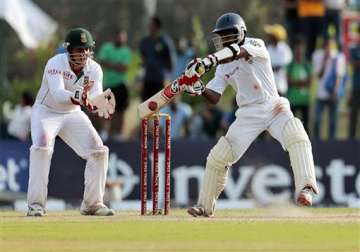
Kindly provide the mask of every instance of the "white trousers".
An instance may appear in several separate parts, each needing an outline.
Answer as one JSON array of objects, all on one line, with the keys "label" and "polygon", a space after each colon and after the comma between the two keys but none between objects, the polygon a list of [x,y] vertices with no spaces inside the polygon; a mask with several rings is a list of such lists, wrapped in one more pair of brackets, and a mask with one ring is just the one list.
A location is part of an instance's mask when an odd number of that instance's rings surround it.
[{"label": "white trousers", "polygon": [[32,110],[31,127],[32,145],[30,149],[29,181],[28,186],[28,204],[30,208],[39,209],[37,208],[45,209],[46,205],[48,178],[51,160],[56,136],[58,136],[66,143],[81,157],[87,160],[85,171],[85,186],[83,204],[86,208],[97,208],[103,205],[103,196],[105,188],[106,173],[108,164],[108,148],[104,146],[101,139],[85,113],[81,111],[77,111],[69,113],[55,113],[40,105],[35,105]]},{"label": "white trousers", "polygon": [[262,104],[252,104],[248,106],[244,106],[239,108],[236,113],[236,120],[231,124],[225,137],[231,145],[233,152],[236,157],[236,162],[240,159],[259,134],[266,130],[277,140],[284,146],[282,134],[286,122],[294,116],[290,109],[289,103],[287,99],[282,97],[274,98]]}]

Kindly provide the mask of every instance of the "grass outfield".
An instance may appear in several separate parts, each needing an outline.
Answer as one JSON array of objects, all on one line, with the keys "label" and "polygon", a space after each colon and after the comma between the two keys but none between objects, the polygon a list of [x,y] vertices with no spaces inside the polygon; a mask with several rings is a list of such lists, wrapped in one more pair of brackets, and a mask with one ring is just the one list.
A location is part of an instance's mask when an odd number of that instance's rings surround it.
[{"label": "grass outfield", "polygon": [[217,210],[215,218],[193,218],[187,215],[183,209],[172,210],[170,216],[139,216],[137,212],[119,212],[113,217],[99,217],[81,216],[77,211],[55,212],[50,212],[47,217],[42,218],[24,217],[24,213],[18,212],[0,212],[0,252],[44,252],[57,251],[61,252],[98,251],[198,251],[265,251],[269,252],[288,251],[360,251],[360,209],[329,209],[306,209],[289,207],[291,208],[275,208],[244,210]]}]

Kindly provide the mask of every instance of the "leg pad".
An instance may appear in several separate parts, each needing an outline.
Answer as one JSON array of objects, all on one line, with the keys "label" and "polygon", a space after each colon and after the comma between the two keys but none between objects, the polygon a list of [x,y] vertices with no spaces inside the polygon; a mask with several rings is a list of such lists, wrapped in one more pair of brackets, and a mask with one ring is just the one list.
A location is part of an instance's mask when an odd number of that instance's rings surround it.
[{"label": "leg pad", "polygon": [[300,120],[294,117],[289,120],[285,125],[283,135],[284,142],[284,146],[289,153],[290,159],[291,164],[294,175],[296,193],[296,197],[304,187],[308,186],[312,188],[315,193],[318,193],[318,188],[316,182],[314,163],[313,159],[311,143],[305,130]]},{"label": "leg pad", "polygon": [[234,155],[231,147],[229,143],[225,137],[221,137],[216,145],[212,149],[209,154],[207,158],[205,173],[199,196],[198,206],[204,208],[205,214],[210,216],[213,214],[215,207],[215,203],[220,194],[223,190],[225,186],[227,180],[229,167],[236,159]]}]

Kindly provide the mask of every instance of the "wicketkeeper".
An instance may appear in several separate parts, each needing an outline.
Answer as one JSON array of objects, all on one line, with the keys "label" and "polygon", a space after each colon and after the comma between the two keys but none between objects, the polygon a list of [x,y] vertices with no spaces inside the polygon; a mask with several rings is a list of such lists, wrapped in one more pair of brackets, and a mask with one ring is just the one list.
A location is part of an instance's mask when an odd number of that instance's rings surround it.
[{"label": "wicketkeeper", "polygon": [[58,136],[66,143],[81,157],[87,160],[85,170],[85,186],[83,200],[81,207],[81,214],[105,216],[113,215],[114,211],[103,204],[103,199],[108,162],[108,148],[103,143],[88,117],[81,109],[81,106],[103,118],[109,119],[114,112],[115,106],[115,99],[110,89],[103,92],[102,80],[103,74],[100,65],[92,59],[92,51],[95,44],[91,34],[83,28],[74,28],[67,33],[64,46],[67,52],[53,57],[46,64],[40,89],[37,95],[31,118],[31,127],[32,145],[30,149],[30,159],[28,193],[28,216],[44,216],[46,212],[47,191],[49,170],[56,136]]}]

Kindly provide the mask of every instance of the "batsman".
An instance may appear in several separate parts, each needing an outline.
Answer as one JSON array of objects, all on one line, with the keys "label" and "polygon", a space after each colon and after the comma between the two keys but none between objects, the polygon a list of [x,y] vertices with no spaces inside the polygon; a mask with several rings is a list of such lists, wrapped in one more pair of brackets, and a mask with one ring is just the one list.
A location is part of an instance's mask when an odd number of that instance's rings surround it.
[{"label": "batsman", "polygon": [[189,63],[187,70],[194,65],[200,65],[207,71],[216,66],[215,77],[206,85],[194,85],[191,94],[204,96],[208,102],[216,104],[227,86],[230,85],[236,92],[236,100],[238,107],[236,114],[236,119],[229,128],[225,136],[221,137],[217,143],[208,154],[203,182],[201,186],[197,205],[187,209],[188,213],[195,217],[201,216],[209,217],[214,215],[216,201],[224,188],[228,177],[229,168],[242,157],[252,142],[264,131],[268,131],[282,146],[289,154],[295,185],[295,200],[298,205],[305,206],[312,206],[312,198],[318,191],[315,174],[311,143],[301,121],[292,114],[288,100],[279,96],[275,83],[269,55],[264,43],[261,39],[246,37],[247,29],[243,19],[237,13],[227,13],[218,18],[213,32],[214,36],[213,41],[217,52],[209,55],[203,59],[196,59]]},{"label": "batsman", "polygon": [[27,196],[28,204],[27,216],[44,216],[46,212],[47,191],[50,166],[56,136],[58,136],[74,150],[78,155],[86,160],[84,193],[80,211],[84,215],[91,215],[106,216],[113,215],[114,211],[103,204],[103,199],[108,161],[108,148],[103,143],[88,117],[81,109],[81,106],[102,118],[109,119],[115,109],[115,99],[110,89],[103,92],[102,82],[103,74],[100,65],[92,59],[92,53],[95,43],[90,32],[82,28],[74,28],[69,31],[66,37],[64,45],[66,52],[52,57],[46,64],[40,89],[38,92],[31,116],[31,127],[32,145],[30,149],[29,179]]}]

